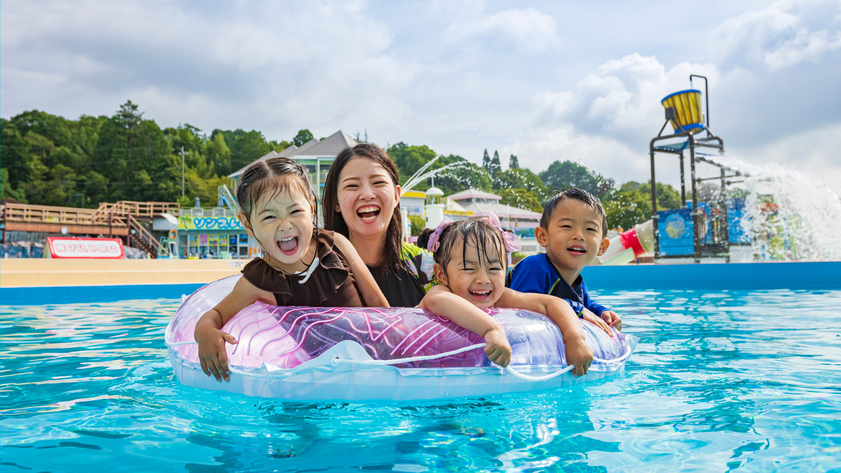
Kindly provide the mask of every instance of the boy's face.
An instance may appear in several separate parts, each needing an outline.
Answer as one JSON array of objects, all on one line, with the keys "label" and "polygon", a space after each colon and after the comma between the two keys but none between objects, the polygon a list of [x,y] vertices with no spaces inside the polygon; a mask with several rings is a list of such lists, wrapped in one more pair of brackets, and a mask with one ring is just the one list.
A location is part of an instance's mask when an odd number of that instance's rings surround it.
[{"label": "boy's face", "polygon": [[607,250],[609,241],[603,237],[602,216],[597,210],[578,200],[570,199],[564,199],[558,203],[546,228],[539,227],[534,231],[538,243],[546,248],[547,255],[550,260],[558,269],[562,277],[569,282],[577,277],[582,269]]}]

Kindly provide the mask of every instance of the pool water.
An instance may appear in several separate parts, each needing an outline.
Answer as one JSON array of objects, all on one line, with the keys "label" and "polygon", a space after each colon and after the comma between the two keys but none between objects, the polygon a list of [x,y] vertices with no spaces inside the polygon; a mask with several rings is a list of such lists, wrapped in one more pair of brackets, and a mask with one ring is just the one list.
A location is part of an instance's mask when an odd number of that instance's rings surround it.
[{"label": "pool water", "polygon": [[773,291],[597,292],[598,300],[623,315],[625,331],[642,339],[622,375],[549,392],[414,404],[287,403],[182,387],[174,377],[163,341],[165,327],[177,309],[178,299],[18,307],[2,306],[0,361],[0,468],[4,472],[23,471],[82,472],[177,471],[206,472],[241,471],[640,471],[841,471],[841,291]]}]

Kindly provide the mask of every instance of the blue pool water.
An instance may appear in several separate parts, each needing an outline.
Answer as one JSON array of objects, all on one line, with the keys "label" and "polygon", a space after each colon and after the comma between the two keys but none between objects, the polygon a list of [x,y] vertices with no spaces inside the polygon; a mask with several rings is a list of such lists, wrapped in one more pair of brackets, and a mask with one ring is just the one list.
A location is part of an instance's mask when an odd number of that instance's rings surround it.
[{"label": "blue pool water", "polygon": [[601,292],[596,295],[623,315],[626,332],[640,336],[641,342],[622,375],[551,392],[418,404],[292,404],[182,387],[173,375],[163,342],[164,330],[179,301],[170,299],[39,306],[2,306],[0,365],[0,468],[3,472],[140,471],[565,471],[841,471],[841,291],[711,291]]}]

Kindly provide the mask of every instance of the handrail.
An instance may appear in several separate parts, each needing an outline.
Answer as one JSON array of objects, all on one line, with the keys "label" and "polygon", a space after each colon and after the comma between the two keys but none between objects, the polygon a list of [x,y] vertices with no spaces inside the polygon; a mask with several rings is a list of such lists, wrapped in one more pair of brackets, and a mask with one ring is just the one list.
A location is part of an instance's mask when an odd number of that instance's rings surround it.
[{"label": "handrail", "polygon": [[127,219],[129,223],[130,228],[136,231],[136,236],[142,241],[151,247],[156,254],[158,253],[161,248],[160,242],[158,242],[150,232],[144,227],[130,214],[128,214]]},{"label": "handrail", "polygon": [[36,223],[74,224],[81,225],[109,226],[125,227],[124,216],[131,215],[150,218],[165,213],[180,215],[180,203],[162,202],[144,202],[120,201],[116,203],[101,203],[97,209],[88,209],[80,208],[10,203],[3,205],[4,212],[0,215],[0,220]]}]

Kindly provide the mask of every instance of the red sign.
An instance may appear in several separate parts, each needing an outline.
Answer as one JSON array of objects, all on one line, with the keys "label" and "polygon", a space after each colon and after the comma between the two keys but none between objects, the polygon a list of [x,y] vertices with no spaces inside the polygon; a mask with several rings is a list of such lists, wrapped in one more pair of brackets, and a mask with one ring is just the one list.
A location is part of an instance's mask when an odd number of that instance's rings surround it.
[{"label": "red sign", "polygon": [[124,250],[121,240],[116,238],[80,238],[48,237],[47,240],[50,256],[53,258],[81,258],[104,259],[121,259],[125,258]]}]

